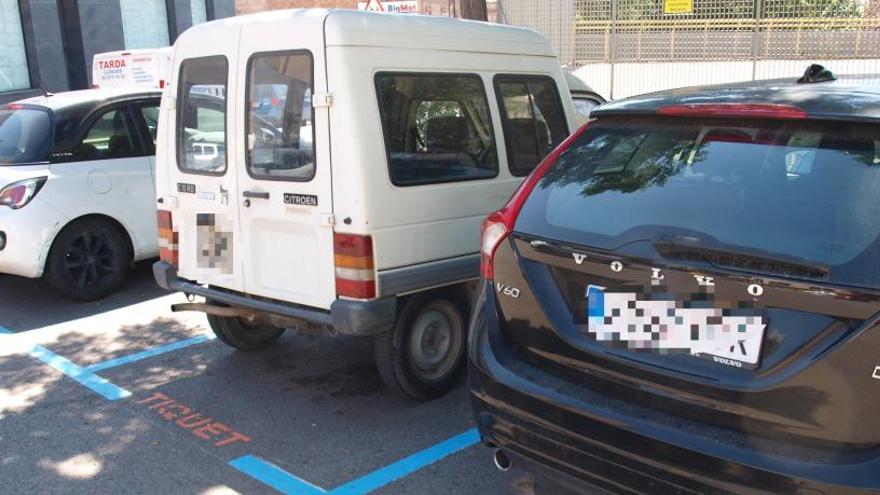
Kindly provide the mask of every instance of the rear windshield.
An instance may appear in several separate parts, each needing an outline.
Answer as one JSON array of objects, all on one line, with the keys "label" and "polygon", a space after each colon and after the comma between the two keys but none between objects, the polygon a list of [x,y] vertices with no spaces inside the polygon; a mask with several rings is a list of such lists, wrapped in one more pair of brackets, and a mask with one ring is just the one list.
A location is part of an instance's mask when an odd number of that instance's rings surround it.
[{"label": "rear windshield", "polygon": [[0,108],[0,166],[36,163],[47,161],[51,143],[51,122],[48,112],[35,109],[16,109]]},{"label": "rear windshield", "polygon": [[841,284],[880,287],[880,193],[880,127],[874,125],[796,121],[745,121],[726,119],[678,119],[605,117],[595,122],[545,175],[526,203],[516,225],[516,231],[603,249],[616,249],[629,243],[681,233],[717,244],[821,265],[830,270],[815,277]]}]

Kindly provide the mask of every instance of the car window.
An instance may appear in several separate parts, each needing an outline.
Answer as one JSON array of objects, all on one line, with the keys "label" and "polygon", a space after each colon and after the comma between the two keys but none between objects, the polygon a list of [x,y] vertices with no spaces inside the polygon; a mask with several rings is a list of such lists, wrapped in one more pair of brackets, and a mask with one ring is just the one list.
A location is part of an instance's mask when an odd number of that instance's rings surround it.
[{"label": "car window", "polygon": [[482,79],[475,75],[429,74],[399,74],[383,73],[375,77],[392,183],[402,186],[491,178],[496,176],[498,170],[496,148],[487,99]]},{"label": "car window", "polygon": [[177,150],[178,167],[185,172],[218,175],[225,173],[227,165],[226,134],[226,121],[227,103],[226,96],[228,65],[226,58],[221,56],[186,60],[181,64],[178,99]]},{"label": "car window", "polygon": [[313,61],[310,53],[302,51],[254,55],[249,64],[248,79],[248,158],[247,165],[249,174],[255,178],[281,180],[308,181],[315,176],[315,158],[313,142]]},{"label": "car window", "polygon": [[548,77],[497,76],[495,82],[504,125],[509,168],[514,176],[524,176],[531,172],[543,158],[566,138],[569,132],[564,112],[555,81]]},{"label": "car window", "polygon": [[875,125],[800,121],[781,122],[728,119],[665,119],[650,117],[604,117],[595,121],[546,173],[526,203],[515,227],[517,231],[603,249],[610,249],[673,232],[725,245],[830,266],[830,281],[850,285],[880,287],[880,275],[876,268],[880,259],[880,203],[875,192],[880,189],[880,131]]},{"label": "car window", "polygon": [[9,106],[5,108],[0,108],[0,166],[43,162],[47,160],[51,146],[51,120],[48,111]]},{"label": "car window", "polygon": [[126,158],[138,156],[142,154],[124,110],[120,108],[107,111],[99,116],[90,127],[82,140],[75,149],[72,157],[74,161],[83,161]]},{"label": "car window", "polygon": [[592,111],[601,104],[600,102],[594,99],[587,97],[574,96],[573,99],[574,108],[583,121],[589,120]]},{"label": "car window", "polygon": [[143,105],[138,108],[139,115],[142,117],[149,139],[147,153],[149,155],[155,154],[155,147],[157,139],[157,135],[159,116],[159,104],[157,101],[156,103]]}]

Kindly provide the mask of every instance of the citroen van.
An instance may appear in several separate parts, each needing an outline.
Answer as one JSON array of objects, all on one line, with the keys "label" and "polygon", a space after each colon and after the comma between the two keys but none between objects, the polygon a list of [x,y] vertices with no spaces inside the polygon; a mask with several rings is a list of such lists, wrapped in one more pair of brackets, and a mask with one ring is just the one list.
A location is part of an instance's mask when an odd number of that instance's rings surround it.
[{"label": "citroen van", "polygon": [[161,261],[155,265],[155,277],[162,287],[205,298],[173,309],[203,311],[220,340],[239,350],[253,350],[273,344],[287,328],[303,333],[325,333],[374,337],[378,368],[390,388],[421,400],[436,397],[453,385],[464,366],[466,322],[479,273],[481,220],[502,204],[528,173],[575,128],[575,114],[563,72],[547,40],[531,30],[452,19],[339,10],[288,10],[244,16],[199,25],[183,33],[174,46],[173,79],[163,99],[156,174]]}]

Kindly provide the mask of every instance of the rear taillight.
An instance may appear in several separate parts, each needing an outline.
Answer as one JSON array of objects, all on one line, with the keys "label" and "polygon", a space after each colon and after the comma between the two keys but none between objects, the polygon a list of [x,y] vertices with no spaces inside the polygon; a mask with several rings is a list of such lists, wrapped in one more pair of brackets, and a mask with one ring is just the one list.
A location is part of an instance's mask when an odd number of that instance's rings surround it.
[{"label": "rear taillight", "polygon": [[757,103],[700,103],[696,104],[685,104],[664,106],[659,108],[656,113],[660,115],[687,117],[731,117],[781,119],[804,119],[809,116],[804,110],[790,105]]},{"label": "rear taillight", "polygon": [[157,210],[158,236],[159,243],[160,259],[176,267],[179,266],[178,232],[173,229],[172,212],[165,210]]},{"label": "rear taillight", "polygon": [[370,236],[334,233],[334,249],[336,292],[338,296],[362,299],[371,299],[376,297],[376,289],[372,240]]},{"label": "rear taillight", "polygon": [[544,159],[521,184],[508,201],[502,208],[489,215],[483,224],[481,250],[481,273],[484,278],[489,279],[494,278],[493,263],[493,257],[498,246],[512,231],[517,217],[524,203],[539,181],[547,171],[570,146],[576,140],[585,132],[590,123],[587,123],[571,135],[549,154]]}]

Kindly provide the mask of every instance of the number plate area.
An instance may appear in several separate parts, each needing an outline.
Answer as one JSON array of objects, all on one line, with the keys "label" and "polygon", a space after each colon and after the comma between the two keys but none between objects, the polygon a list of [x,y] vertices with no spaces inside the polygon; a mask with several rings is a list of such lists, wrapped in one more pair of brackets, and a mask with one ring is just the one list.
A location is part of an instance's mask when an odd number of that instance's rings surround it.
[{"label": "number plate area", "polygon": [[758,368],[761,356],[761,350],[767,324],[766,318],[752,312],[710,306],[710,301],[681,301],[627,292],[607,292],[604,287],[591,285],[586,288],[587,308],[587,332],[589,337],[599,342],[662,354],[685,353],[724,365],[746,369]]}]

